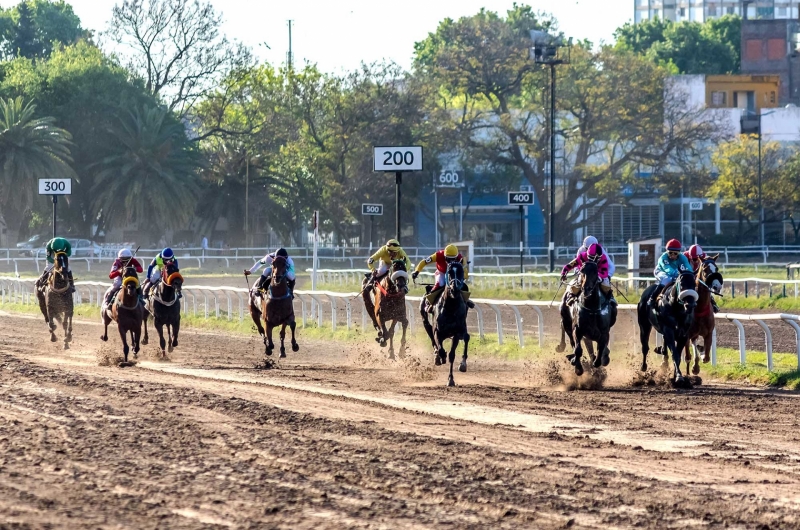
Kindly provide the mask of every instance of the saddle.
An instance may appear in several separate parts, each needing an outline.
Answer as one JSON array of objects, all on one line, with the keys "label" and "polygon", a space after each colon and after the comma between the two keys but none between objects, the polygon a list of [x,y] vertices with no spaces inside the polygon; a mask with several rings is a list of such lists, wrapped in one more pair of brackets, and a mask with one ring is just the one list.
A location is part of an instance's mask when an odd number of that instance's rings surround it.
[{"label": "saddle", "polygon": [[[432,290],[432,286],[426,286],[426,293],[425,298],[430,306],[434,306],[437,302],[446,288],[443,288]],[[464,302],[468,302],[470,298],[471,293],[466,289],[462,289],[461,292]]]}]

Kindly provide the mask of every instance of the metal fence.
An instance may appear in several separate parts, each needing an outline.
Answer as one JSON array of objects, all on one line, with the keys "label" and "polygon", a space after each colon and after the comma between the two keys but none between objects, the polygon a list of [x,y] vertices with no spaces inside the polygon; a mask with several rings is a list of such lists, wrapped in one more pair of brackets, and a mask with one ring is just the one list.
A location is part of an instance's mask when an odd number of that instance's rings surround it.
[{"label": "metal fence", "polygon": [[[506,331],[511,328],[520,347],[525,346],[527,338],[533,335],[541,349],[545,347],[545,325],[544,310],[557,311],[557,304],[540,301],[520,301],[471,298],[476,305],[474,313],[478,335],[483,341],[489,333],[495,333],[498,344],[504,344]],[[359,309],[362,333],[368,329],[368,317],[359,293],[342,293],[323,291],[299,291],[295,292],[302,328],[313,324],[322,328],[327,320],[333,332],[342,326],[349,330],[355,329],[355,308]],[[248,289],[223,286],[188,286],[183,288],[184,300],[182,307],[184,314],[212,318],[243,321],[248,317]],[[728,320],[737,327],[740,362],[746,364],[745,331],[742,321],[753,321],[764,331],[768,370],[773,371],[773,346],[771,325],[790,325],[795,331],[797,363],[800,370],[800,315],[788,314],[755,314],[719,313],[715,317]],[[0,303],[12,303],[35,304],[34,280],[0,276]],[[75,303],[100,307],[108,283],[84,281],[76,283]],[[408,296],[406,301],[411,333],[416,331],[420,297]],[[536,325],[526,333],[522,309],[535,318]],[[717,339],[715,330],[711,352],[712,366],[717,366]],[[635,311],[636,304],[619,304],[619,311]],[[554,335],[558,330],[550,330]]]}]

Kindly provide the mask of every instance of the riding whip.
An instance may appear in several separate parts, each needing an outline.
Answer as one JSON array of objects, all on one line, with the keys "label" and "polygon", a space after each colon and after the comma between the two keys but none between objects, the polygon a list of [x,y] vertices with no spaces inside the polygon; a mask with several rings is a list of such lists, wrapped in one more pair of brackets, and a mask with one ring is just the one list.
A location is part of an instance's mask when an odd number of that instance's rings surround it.
[{"label": "riding whip", "polygon": [[551,307],[553,303],[558,295],[559,292],[562,285],[564,285],[564,281],[562,280],[561,280],[558,287],[557,286],[557,290],[553,298],[550,303],[550,305]]},{"label": "riding whip", "polygon": [[611,284],[617,291],[619,295],[623,297],[626,301],[626,302],[630,304],[630,302],[627,298],[616,285],[612,284]]}]

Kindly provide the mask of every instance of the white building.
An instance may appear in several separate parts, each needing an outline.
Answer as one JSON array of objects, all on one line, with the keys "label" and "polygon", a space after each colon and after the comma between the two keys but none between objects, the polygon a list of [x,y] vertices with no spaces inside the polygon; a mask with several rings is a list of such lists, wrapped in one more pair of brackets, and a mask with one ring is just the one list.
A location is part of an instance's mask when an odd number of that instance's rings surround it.
[{"label": "white building", "polygon": [[634,19],[635,23],[655,18],[677,22],[685,21],[702,22],[729,14],[751,19],[798,19],[800,0],[644,0],[634,0]]}]

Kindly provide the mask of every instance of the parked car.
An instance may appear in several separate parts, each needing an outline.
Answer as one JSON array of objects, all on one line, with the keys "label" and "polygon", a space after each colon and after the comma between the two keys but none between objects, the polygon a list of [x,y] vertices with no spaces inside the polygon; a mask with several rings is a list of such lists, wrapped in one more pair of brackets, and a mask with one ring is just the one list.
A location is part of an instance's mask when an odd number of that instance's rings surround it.
[{"label": "parked car", "polygon": [[72,257],[100,257],[104,250],[97,244],[87,239],[68,239],[72,247]]},{"label": "parked car", "polygon": [[37,251],[43,249],[47,241],[48,241],[47,236],[40,234],[36,234],[25,241],[19,242],[15,245],[18,251],[21,256],[29,256],[31,257],[35,255]]}]

